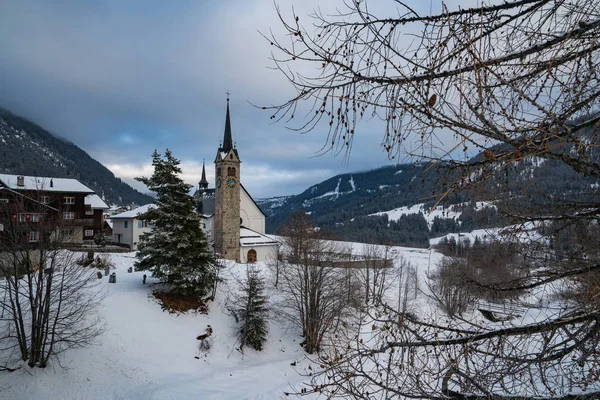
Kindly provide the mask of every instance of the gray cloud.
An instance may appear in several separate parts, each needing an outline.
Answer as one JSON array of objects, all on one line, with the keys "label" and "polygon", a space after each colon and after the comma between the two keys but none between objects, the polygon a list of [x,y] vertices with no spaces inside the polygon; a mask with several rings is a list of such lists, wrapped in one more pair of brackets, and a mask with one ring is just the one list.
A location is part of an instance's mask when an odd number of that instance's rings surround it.
[{"label": "gray cloud", "polygon": [[[223,132],[225,113],[225,91],[230,90],[233,134],[242,158],[244,185],[257,197],[297,193],[311,185],[334,174],[374,168],[388,163],[379,146],[382,129],[376,122],[364,122],[349,159],[329,155],[314,157],[324,144],[326,134],[319,130],[302,135],[286,130],[283,124],[272,124],[268,113],[249,104],[271,104],[283,99],[292,92],[282,76],[269,68],[270,45],[257,32],[281,31],[273,3],[259,0],[237,0],[225,2],[183,1],[172,2],[158,1],[28,1],[4,1],[0,18],[0,105],[37,122],[59,136],[69,139],[108,167],[118,176],[138,187],[132,177],[150,173],[150,155],[155,148],[162,152],[167,147],[181,160],[185,179],[192,184],[198,180],[203,158],[207,161],[208,174],[212,176],[212,163]],[[283,11],[290,15],[292,7],[300,15],[307,15],[318,6],[326,13],[340,4],[326,1],[326,7],[317,0],[305,1],[277,1]]]}]

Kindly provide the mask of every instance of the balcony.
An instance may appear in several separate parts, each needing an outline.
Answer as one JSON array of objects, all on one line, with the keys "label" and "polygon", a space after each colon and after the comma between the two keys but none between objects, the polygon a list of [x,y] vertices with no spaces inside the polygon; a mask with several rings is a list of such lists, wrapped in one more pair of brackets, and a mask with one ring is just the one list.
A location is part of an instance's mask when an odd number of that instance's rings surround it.
[{"label": "balcony", "polygon": [[90,218],[66,219],[63,218],[60,222],[60,225],[65,227],[72,226],[93,227],[94,227],[95,224],[95,220]]}]

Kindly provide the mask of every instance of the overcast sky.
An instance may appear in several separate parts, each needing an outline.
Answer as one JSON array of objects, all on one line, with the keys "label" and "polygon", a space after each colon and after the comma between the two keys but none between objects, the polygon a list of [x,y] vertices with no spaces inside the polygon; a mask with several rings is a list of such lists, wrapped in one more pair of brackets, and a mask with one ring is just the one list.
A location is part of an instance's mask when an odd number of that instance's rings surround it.
[{"label": "overcast sky", "polygon": [[[0,106],[34,121],[59,136],[65,137],[86,151],[125,181],[140,189],[132,177],[151,174],[150,160],[152,151],[168,148],[181,160],[185,180],[193,185],[199,181],[203,158],[207,163],[208,180],[214,188],[214,158],[224,130],[226,91],[231,91],[232,130],[242,162],[242,182],[255,198],[299,193],[311,185],[339,173],[367,170],[391,163],[382,152],[380,126],[362,123],[349,160],[329,155],[314,157],[325,142],[324,128],[300,135],[270,121],[268,112],[253,107],[250,103],[267,105],[285,100],[292,89],[278,72],[269,69],[270,46],[258,32],[281,31],[273,2],[269,0],[190,1],[59,0],[55,1],[3,0],[0,9]],[[284,14],[291,15],[292,6],[299,15],[307,15],[319,5],[324,12],[342,4],[341,0],[298,0],[277,0]],[[416,7],[439,9],[441,1],[408,0]],[[373,0],[372,4],[395,11],[392,0]]]}]

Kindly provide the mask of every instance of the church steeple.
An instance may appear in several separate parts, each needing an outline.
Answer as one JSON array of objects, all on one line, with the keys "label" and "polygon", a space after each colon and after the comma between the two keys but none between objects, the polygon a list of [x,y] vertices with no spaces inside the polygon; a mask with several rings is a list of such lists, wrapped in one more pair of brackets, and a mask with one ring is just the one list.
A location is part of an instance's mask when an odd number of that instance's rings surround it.
[{"label": "church steeple", "polygon": [[228,97],[227,98],[226,119],[225,124],[225,128],[223,140],[221,147],[219,149],[220,152],[226,153],[233,150],[239,159],[239,156],[236,148],[234,147],[232,137],[230,117],[229,100],[229,92],[227,92]]},{"label": "church steeple", "polygon": [[202,175],[201,179],[199,183],[199,188],[202,190],[206,190],[208,187],[209,183],[206,178],[205,168],[205,164],[203,159],[203,164]]},{"label": "church steeple", "polygon": [[240,204],[241,199],[240,190],[241,163],[239,159],[237,150],[232,139],[229,103],[229,92],[228,94],[224,137],[215,160],[215,199],[214,226],[215,252],[225,259],[240,261],[240,223],[241,219]]}]

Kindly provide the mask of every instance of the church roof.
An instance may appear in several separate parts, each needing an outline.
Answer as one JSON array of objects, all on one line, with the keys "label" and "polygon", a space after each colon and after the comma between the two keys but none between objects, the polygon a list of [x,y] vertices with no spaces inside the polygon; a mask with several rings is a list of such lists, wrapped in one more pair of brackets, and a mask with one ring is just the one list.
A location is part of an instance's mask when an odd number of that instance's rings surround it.
[{"label": "church roof", "polygon": [[240,245],[244,247],[249,246],[251,247],[256,246],[265,246],[278,245],[279,243],[278,241],[243,226],[240,226]]},{"label": "church roof", "polygon": [[213,215],[215,211],[215,199],[214,195],[215,189],[208,189],[203,192],[201,197],[199,199],[198,204],[196,209],[199,214],[207,216]]},{"label": "church roof", "polygon": [[227,100],[226,118],[224,136],[222,144],[222,147],[219,148],[219,151],[225,154],[232,150],[233,150],[239,160],[239,155],[236,148],[234,148],[233,143],[231,129],[230,115],[229,106],[229,97]]}]

